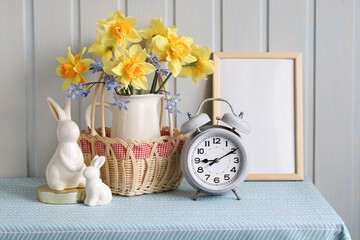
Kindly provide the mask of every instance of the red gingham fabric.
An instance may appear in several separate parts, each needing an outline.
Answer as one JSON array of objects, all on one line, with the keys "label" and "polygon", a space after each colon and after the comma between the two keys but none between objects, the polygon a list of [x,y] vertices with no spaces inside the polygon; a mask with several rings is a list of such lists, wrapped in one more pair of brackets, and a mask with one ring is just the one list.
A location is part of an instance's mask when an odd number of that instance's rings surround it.
[{"label": "red gingham fabric", "polygon": [[105,156],[106,154],[106,145],[103,143],[98,141],[94,143],[96,144],[95,145],[97,153],[100,156]]},{"label": "red gingham fabric", "polygon": [[137,146],[134,146],[132,149],[132,150],[136,159],[140,159],[149,158],[150,156],[151,151],[151,147],[149,145],[145,144],[141,144]]},{"label": "red gingham fabric", "polygon": [[161,130],[160,133],[161,136],[170,136],[170,132],[166,130]]},{"label": "red gingham fabric", "polygon": [[111,144],[112,147],[114,151],[115,155],[117,159],[125,159],[126,155],[126,149],[123,145],[119,144]]},{"label": "red gingham fabric", "polygon": [[91,146],[90,142],[84,139],[81,140],[82,148],[82,152],[85,153],[91,153]]},{"label": "red gingham fabric", "polygon": [[[133,146],[132,151],[136,159],[142,159],[149,158],[152,150],[150,146],[146,144],[141,144],[137,146]],[[160,156],[165,157],[170,155],[174,149],[174,145],[169,141],[162,142],[157,145],[157,151]],[[111,144],[114,152],[117,159],[125,159],[126,155],[126,149],[123,145],[119,144]],[[106,145],[99,141],[95,142],[96,153],[101,156],[106,156]],[[82,139],[81,141],[83,153],[91,153],[92,151],[90,142],[86,139]],[[186,140],[181,140],[178,146],[180,152]],[[161,136],[169,136],[169,132],[165,130],[161,130]]]},{"label": "red gingham fabric", "polygon": [[180,153],[184,145],[186,140],[180,140],[178,147],[179,151]]},{"label": "red gingham fabric", "polygon": [[174,147],[172,143],[170,142],[163,142],[165,143],[158,144],[157,147],[157,151],[159,154],[159,156],[167,156],[171,155],[172,150],[173,152]]}]

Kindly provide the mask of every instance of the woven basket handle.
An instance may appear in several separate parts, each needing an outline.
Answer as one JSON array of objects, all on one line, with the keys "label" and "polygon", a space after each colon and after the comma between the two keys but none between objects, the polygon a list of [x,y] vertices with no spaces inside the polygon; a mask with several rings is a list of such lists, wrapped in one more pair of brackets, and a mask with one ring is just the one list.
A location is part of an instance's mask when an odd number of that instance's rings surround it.
[{"label": "woven basket handle", "polygon": [[[92,103],[91,108],[91,128],[90,126],[91,135],[94,136],[97,134],[95,130],[95,109],[97,102],[97,98],[100,85],[102,85],[100,97],[100,105],[101,127],[102,137],[106,137],[105,126],[105,117],[104,113],[105,103],[105,84],[96,84]],[[164,120],[165,104],[164,100],[162,98],[161,102],[160,123],[159,122],[160,128],[161,129],[162,129]],[[173,137],[173,122],[172,115],[168,110],[170,136]],[[164,81],[163,77],[161,75],[158,79],[159,83],[159,86]],[[103,72],[99,77],[98,82],[102,82],[103,80]],[[165,84],[164,89],[167,92],[167,88]],[[165,91],[165,96],[167,99],[167,95]]]}]

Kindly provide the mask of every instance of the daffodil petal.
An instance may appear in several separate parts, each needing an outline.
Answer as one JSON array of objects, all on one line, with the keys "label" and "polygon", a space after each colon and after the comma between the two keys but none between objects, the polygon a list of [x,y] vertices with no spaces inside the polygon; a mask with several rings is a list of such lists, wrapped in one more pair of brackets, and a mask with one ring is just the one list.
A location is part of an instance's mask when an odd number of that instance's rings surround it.
[{"label": "daffodil petal", "polygon": [[204,60],[210,59],[209,58],[211,54],[211,49],[208,47],[201,47],[200,49],[199,47],[198,53],[199,59]]},{"label": "daffodil petal", "polygon": [[156,19],[157,18],[153,18],[150,20],[150,24],[154,30],[155,35],[156,34],[159,34],[164,28],[164,26],[162,18]]},{"label": "daffodil petal", "polygon": [[123,20],[125,17],[124,13],[122,11],[118,10],[113,12],[110,14],[110,15],[109,19],[113,19],[111,18],[118,20]]},{"label": "daffodil petal", "polygon": [[105,73],[110,75],[114,75],[114,72],[112,71],[119,63],[119,61],[111,61],[104,63],[103,69]]},{"label": "daffodil petal", "polygon": [[90,64],[95,63],[95,61],[91,59],[83,59],[80,61],[85,63],[86,70],[82,72],[87,72],[90,68]]},{"label": "daffodil petal", "polygon": [[133,28],[137,25],[138,21],[136,18],[132,17],[128,16],[130,17],[126,17],[125,20],[125,22],[127,22],[129,26],[129,27]]},{"label": "daffodil petal", "polygon": [[127,37],[128,40],[132,42],[140,42],[142,39],[140,35],[137,30],[133,29],[130,29],[129,35]]},{"label": "daffodil petal", "polygon": [[145,62],[145,61],[147,57],[147,53],[145,49],[141,49],[139,52],[138,50],[134,57],[134,60],[138,62]]},{"label": "daffodil petal", "polygon": [[107,50],[109,51],[106,51],[104,55],[102,57],[102,61],[104,64],[108,62],[109,62],[113,55],[112,51],[111,50]]},{"label": "daffodil petal", "polygon": [[198,73],[198,71],[193,71],[191,75],[192,80],[198,85],[199,85],[199,77],[200,77]]},{"label": "daffodil petal", "polygon": [[131,78],[130,80],[127,76],[122,76],[119,81],[124,85],[124,88],[127,88],[130,83]]},{"label": "daffodil petal", "polygon": [[206,74],[210,74],[214,73],[214,65],[212,61],[208,60],[204,61],[202,61],[198,64],[198,68],[201,69],[202,72]]},{"label": "daffodil petal", "polygon": [[62,77],[62,70],[63,66],[62,65],[58,65],[56,69],[56,74]]},{"label": "daffodil petal", "polygon": [[137,89],[147,89],[148,87],[148,82],[146,77],[144,76],[140,77],[138,79],[134,80],[131,81],[131,85]]},{"label": "daffodil petal", "polygon": [[160,55],[161,57],[164,54],[169,43],[168,39],[162,36],[158,35],[152,39],[152,51],[156,54]]},{"label": "daffodil petal", "polygon": [[74,57],[71,52],[71,48],[69,45],[67,53],[67,57],[70,63],[73,64],[74,64]]},{"label": "daffodil petal", "polygon": [[141,66],[142,70],[144,71],[144,75],[147,75],[151,73],[156,71],[156,67],[151,64],[147,63],[143,63]]},{"label": "daffodil petal", "polygon": [[104,35],[101,40],[101,44],[105,47],[107,47],[111,46],[116,43],[116,39],[113,38],[111,34],[112,33],[108,33]]},{"label": "daffodil petal", "polygon": [[134,44],[136,45],[131,46],[128,51],[129,51],[130,56],[135,56],[137,53],[142,51],[142,49],[140,45],[138,44]]},{"label": "daffodil petal", "polygon": [[56,60],[60,62],[61,63],[70,63],[68,59],[61,57],[56,57]]},{"label": "daffodil petal", "polygon": [[[123,76],[122,69],[126,68],[125,67],[123,62],[119,62],[115,67],[111,68],[111,71],[117,75],[119,76]],[[109,73],[111,72],[109,71],[108,71]],[[109,64],[111,63],[110,61]]]},{"label": "daffodil petal", "polygon": [[182,67],[182,69],[178,76],[178,77],[182,78],[186,78],[190,76],[192,72],[192,67],[188,66],[190,67]]},{"label": "daffodil petal", "polygon": [[105,54],[105,52],[107,48],[102,45],[100,41],[97,40],[93,43],[94,44],[89,47],[88,52],[96,55],[103,56],[101,55]]},{"label": "daffodil petal", "polygon": [[154,34],[155,34],[153,30],[154,29],[148,28],[143,28],[139,30],[139,32],[140,36],[144,38],[145,39],[151,39]]},{"label": "daffodil petal", "polygon": [[169,69],[175,78],[176,77],[177,77],[181,71],[182,67],[179,59],[178,58],[177,58],[172,59],[168,64]]},{"label": "daffodil petal", "polygon": [[62,86],[62,90],[65,91],[69,89],[70,87],[70,83],[72,82],[70,78],[68,79],[67,79],[63,82]]},{"label": "daffodil petal", "polygon": [[183,60],[185,63],[192,63],[197,61],[197,58],[191,55],[188,55],[184,57]]}]

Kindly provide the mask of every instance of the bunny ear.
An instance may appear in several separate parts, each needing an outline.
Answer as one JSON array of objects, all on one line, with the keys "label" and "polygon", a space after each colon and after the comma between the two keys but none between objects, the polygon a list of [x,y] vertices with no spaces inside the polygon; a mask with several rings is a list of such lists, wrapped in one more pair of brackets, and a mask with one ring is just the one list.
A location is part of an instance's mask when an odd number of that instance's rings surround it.
[{"label": "bunny ear", "polygon": [[91,166],[93,166],[99,169],[101,168],[101,167],[105,162],[105,157],[103,156],[100,157],[96,155],[93,159],[91,163]]},{"label": "bunny ear", "polygon": [[63,111],[64,109],[66,119],[71,120],[71,98],[67,98],[69,99],[66,99],[65,105]]},{"label": "bunny ear", "polygon": [[61,108],[52,98],[48,97],[47,100],[48,104],[50,109],[57,121],[61,121],[65,120],[66,116],[65,117],[65,112]]}]

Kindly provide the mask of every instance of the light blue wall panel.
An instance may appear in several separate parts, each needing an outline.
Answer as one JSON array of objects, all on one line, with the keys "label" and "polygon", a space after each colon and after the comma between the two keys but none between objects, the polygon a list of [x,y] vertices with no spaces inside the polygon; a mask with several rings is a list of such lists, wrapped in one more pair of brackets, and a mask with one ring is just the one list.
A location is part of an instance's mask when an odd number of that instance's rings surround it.
[{"label": "light blue wall panel", "polygon": [[354,38],[358,35],[359,18],[355,9],[359,9],[357,1],[317,0],[316,5],[316,56],[315,67],[316,71],[315,132],[315,183],[320,191],[340,215],[348,226],[354,239],[359,239],[359,228],[360,224],[359,213],[359,165],[360,157],[358,149],[359,137],[359,124],[356,112],[359,107],[358,95],[359,89],[359,77],[358,73],[360,53],[358,47],[359,39]]},{"label": "light blue wall panel", "polygon": [[[119,9],[126,14],[139,18],[138,27],[147,27],[151,17],[162,17],[166,25],[177,25],[180,34],[193,37],[196,43],[210,47],[215,51],[263,52],[268,51],[303,51],[304,132],[305,168],[306,175],[312,177],[320,191],[345,221],[351,232],[353,239],[359,240],[360,210],[360,146],[360,109],[360,67],[360,22],[359,18],[360,4],[355,0],[289,0],[152,0],[3,0],[0,10],[0,27],[8,32],[0,40],[0,49],[7,58],[3,58],[0,65],[1,86],[0,90],[1,106],[0,122],[3,127],[3,134],[6,138],[2,137],[0,151],[4,156],[0,164],[8,166],[0,172],[0,177],[17,176],[25,176],[27,171],[30,176],[43,176],[47,164],[56,148],[57,141],[55,132],[57,125],[47,106],[46,97],[51,96],[62,105],[65,96],[61,89],[63,79],[55,75],[55,69],[58,64],[54,57],[65,56],[67,46],[71,46],[75,54],[84,46],[89,47],[96,38],[96,21],[109,16],[112,11]],[[177,118],[177,127],[187,119],[186,112],[194,112],[203,99],[212,95],[212,78],[206,81],[201,79],[200,86],[196,86],[191,79],[177,79],[169,84],[170,91],[181,93],[182,99],[178,107],[184,113]],[[84,130],[84,110],[92,99],[83,99],[73,105],[73,118]],[[88,81],[95,81],[97,77],[88,72],[85,76]],[[111,114],[107,113],[106,120],[108,126],[110,122]],[[211,105],[204,109],[211,114]],[[111,95],[107,95],[105,99],[112,101]],[[17,61],[7,61],[10,56]],[[11,99],[11,108],[7,106]]]},{"label": "light blue wall panel", "polygon": [[21,177],[27,175],[27,132],[26,128],[27,124],[26,120],[27,116],[25,107],[26,91],[26,52],[24,48],[25,18],[23,14],[25,6],[22,0],[17,0],[5,2],[1,4],[0,13],[0,27],[1,31],[0,50],[2,57],[0,67],[0,107],[1,111],[0,116],[0,123],[2,127],[0,147],[1,159],[0,177]]},{"label": "light blue wall panel", "polygon": [[314,48],[314,0],[299,0],[293,1],[279,0],[269,1],[269,38],[268,47],[270,52],[282,52],[286,51],[291,52],[302,52],[303,56],[302,57],[303,61],[302,65],[303,77],[303,123],[304,131],[303,135],[304,139],[304,168],[305,176],[313,177],[313,141],[314,107]]},{"label": "light blue wall panel", "polygon": [[[203,46],[207,46],[211,47],[216,46],[216,42],[217,38],[215,36],[220,33],[215,30],[219,30],[216,11],[220,10],[217,6],[216,1],[202,0],[195,1],[191,0],[184,0],[180,1],[176,1],[175,23],[179,30],[178,34],[192,37],[195,43]],[[183,114],[179,115],[177,121],[177,125],[180,126],[183,122],[188,120],[187,112],[195,113],[202,100],[212,96],[212,82],[210,77],[208,80],[199,79],[199,87],[194,83],[191,78],[176,78],[176,93],[180,93],[182,100],[178,105]],[[211,113],[211,105],[204,106],[204,111]]]},{"label": "light blue wall panel", "polygon": [[[56,134],[57,122],[52,115],[45,97],[50,96],[62,106],[65,101],[65,95],[61,90],[63,79],[54,74],[58,63],[54,57],[61,56],[66,56],[67,47],[71,45],[74,52],[78,51],[78,34],[73,31],[78,29],[78,14],[75,10],[77,9],[77,1],[65,0],[55,0],[51,1],[45,0],[34,0],[34,41],[35,87],[34,91],[35,101],[35,140],[36,150],[35,157],[37,168],[36,176],[44,176],[46,167],[57,147],[57,138]],[[77,121],[78,115],[74,110],[73,113],[73,119]],[[77,107],[76,104],[72,104],[73,110]]]}]

